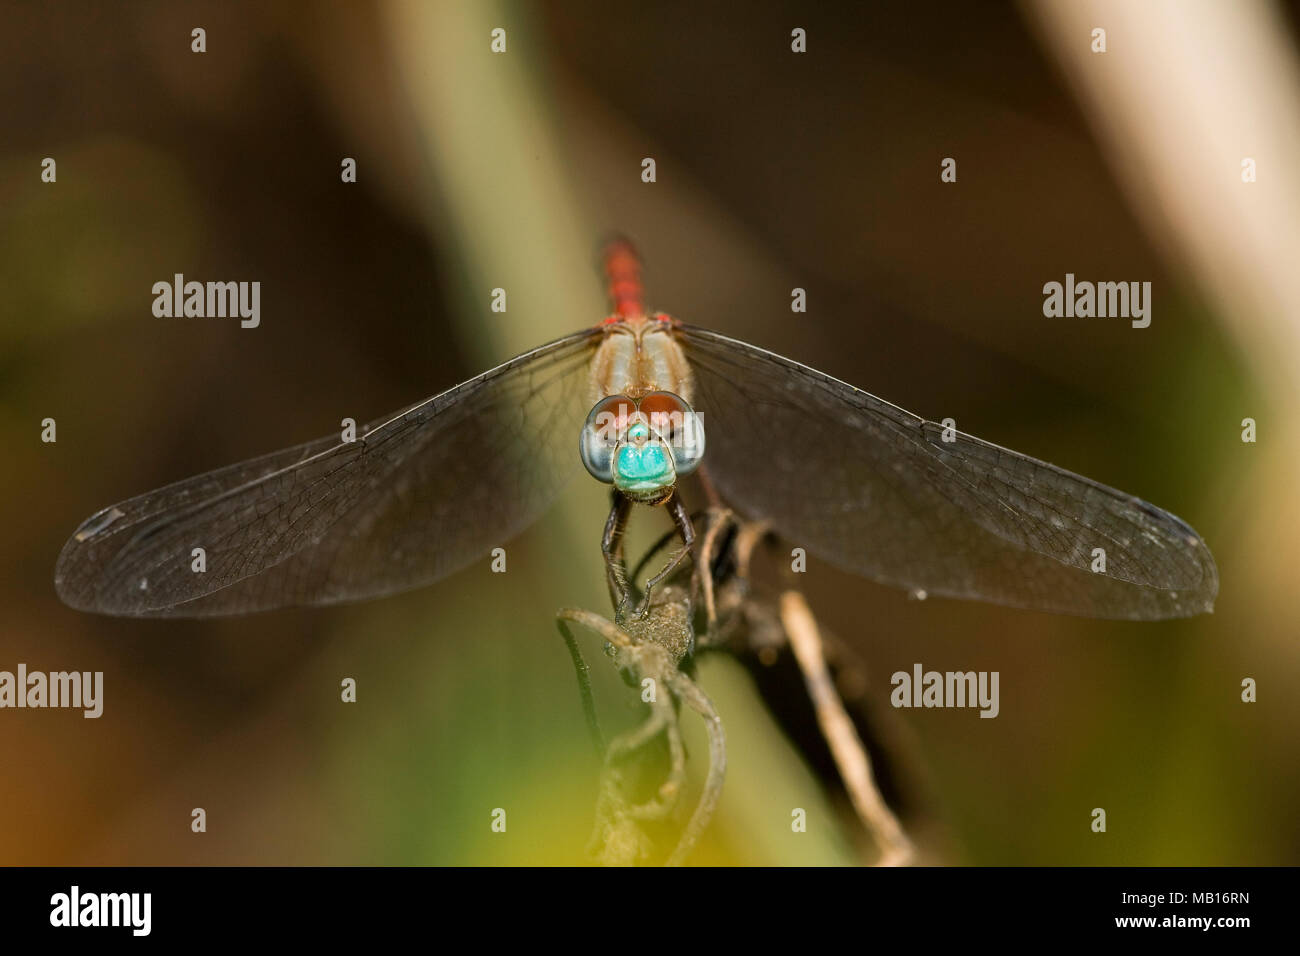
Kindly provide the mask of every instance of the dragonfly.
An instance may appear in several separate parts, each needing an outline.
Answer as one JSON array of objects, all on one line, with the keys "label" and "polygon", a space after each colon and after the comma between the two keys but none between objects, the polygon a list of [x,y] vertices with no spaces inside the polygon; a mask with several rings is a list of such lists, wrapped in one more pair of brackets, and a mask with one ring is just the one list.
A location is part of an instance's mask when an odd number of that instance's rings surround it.
[{"label": "dragonfly", "polygon": [[[1027,609],[1109,619],[1158,620],[1211,612],[1218,587],[1217,567],[1205,542],[1186,522],[1146,501],[1053,465],[944,427],[794,360],[645,308],[640,259],[629,241],[617,239],[604,250],[604,270],[613,311],[599,323],[526,352],[464,383],[372,423],[348,442],[334,435],[192,477],[105,508],[78,526],[58,557],[55,573],[57,595],[72,608],[112,615],[154,617],[242,614],[295,605],[326,605],[384,596],[430,584],[480,559],[539,519],[581,467],[613,490],[601,545],[608,577],[623,619],[644,614],[654,587],[673,573],[696,539],[680,486],[692,473],[739,514],[763,520],[782,538],[843,570],[913,593],[983,601]],[[633,508],[664,508],[684,545],[648,583],[635,607],[623,565],[622,534]],[[196,573],[191,555],[204,548],[205,570]]]}]

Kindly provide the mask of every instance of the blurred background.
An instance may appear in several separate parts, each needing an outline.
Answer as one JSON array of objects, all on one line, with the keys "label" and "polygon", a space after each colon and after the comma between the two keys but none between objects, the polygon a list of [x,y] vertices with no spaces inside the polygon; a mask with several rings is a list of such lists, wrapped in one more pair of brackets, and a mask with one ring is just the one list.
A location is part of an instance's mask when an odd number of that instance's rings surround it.
[{"label": "blurred background", "polygon": [[[189,475],[332,432],[344,415],[366,422],[605,315],[595,250],[611,229],[632,235],[645,254],[650,305],[796,358],[919,413],[1138,495],[1186,518],[1212,547],[1223,583],[1214,616],[1151,624],[1082,620],[904,595],[811,563],[804,589],[820,621],[860,653],[881,703],[897,669],[999,670],[1002,714],[992,721],[965,710],[895,711],[924,808],[904,818],[925,862],[999,864],[1282,864],[1299,862],[1300,710],[1296,379],[1300,317],[1294,286],[1300,212],[1296,6],[1259,3],[840,4],[548,3],[9,4],[0,9],[0,433],[7,463],[0,471],[0,669],[104,671],[104,717],[87,721],[76,711],[0,710],[0,862],[7,864],[583,863],[597,777],[570,664],[552,619],[562,605],[607,612],[598,544],[607,502],[593,481],[576,482],[546,519],[508,546],[509,573],[492,575],[485,560],[428,589],[369,604],[195,622],[112,620],[65,609],[51,587],[55,558],[71,530],[98,508]],[[694,863],[853,863],[862,841],[740,666],[718,656],[699,669],[731,740],[725,797]],[[178,272],[199,280],[260,280],[262,323],[153,317],[151,285]],[[1082,279],[1152,282],[1153,322],[1044,318],[1042,285],[1070,272]],[[602,716],[613,730],[636,723],[640,706],[587,639]],[[808,809],[809,833],[790,833],[791,808]],[[358,703],[339,703],[342,678],[357,679]],[[957,159],[957,184],[940,183],[942,158]],[[508,289],[508,313],[489,310],[494,287]],[[1259,681],[1259,703],[1240,702],[1245,677]],[[1107,809],[1107,834],[1090,832],[1092,808]],[[357,159],[358,182],[340,182],[342,158]],[[808,312],[790,312],[793,287],[807,289]],[[57,159],[57,183],[41,183],[42,158]],[[1241,158],[1257,160],[1258,182],[1241,182]],[[207,810],[207,833],[190,832],[192,808]],[[492,809],[507,810],[507,833],[490,832]],[[39,440],[44,418],[57,420],[57,444]],[[642,158],[656,159],[657,183],[641,182]],[[1258,443],[1241,442],[1245,417],[1258,421]],[[505,29],[507,52],[492,54],[490,30]],[[193,28],[206,30],[207,53],[190,52]],[[807,53],[791,52],[793,28],[806,30]],[[1096,27],[1107,30],[1107,53],[1091,51]],[[637,541],[663,529],[644,518]]]}]

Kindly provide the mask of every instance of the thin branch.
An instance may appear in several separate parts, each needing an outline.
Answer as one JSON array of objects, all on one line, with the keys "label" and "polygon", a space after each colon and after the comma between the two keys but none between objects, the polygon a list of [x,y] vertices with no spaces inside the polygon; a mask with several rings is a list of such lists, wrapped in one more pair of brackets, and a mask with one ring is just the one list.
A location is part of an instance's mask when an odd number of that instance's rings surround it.
[{"label": "thin branch", "polygon": [[710,763],[702,793],[694,811],[675,849],[666,862],[667,866],[680,866],[694,847],[713,816],[720,798],[725,777],[726,763],[725,733],[721,719],[709,698],[691,678],[679,672],[670,677],[673,691],[703,718],[709,742]]},{"label": "thin branch", "polygon": [[856,812],[882,850],[879,866],[906,865],[913,857],[913,847],[876,787],[868,754],[835,688],[828,669],[817,624],[803,596],[794,590],[782,593],[780,604],[781,621],[801,670],[821,728]]},{"label": "thin branch", "polygon": [[557,616],[556,623],[567,646],[574,665],[580,691],[580,695],[585,719],[595,747],[597,758],[603,762],[606,757],[606,748],[596,712],[590,677],[590,671],[578,645],[566,622],[566,611],[561,611]]}]

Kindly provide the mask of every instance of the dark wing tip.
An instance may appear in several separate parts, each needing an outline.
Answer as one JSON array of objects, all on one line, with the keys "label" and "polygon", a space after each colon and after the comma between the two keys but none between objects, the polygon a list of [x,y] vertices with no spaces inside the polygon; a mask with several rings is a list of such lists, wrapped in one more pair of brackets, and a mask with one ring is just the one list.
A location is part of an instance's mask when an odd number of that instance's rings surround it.
[{"label": "dark wing tip", "polygon": [[[153,609],[135,595],[120,595],[112,600],[105,585],[116,580],[115,576],[104,573],[112,567],[115,559],[141,537],[137,520],[127,520],[129,510],[123,510],[124,502],[101,510],[82,522],[64,544],[56,561],[54,575],[55,592],[64,605],[79,611],[116,616],[145,616]],[[141,578],[141,590],[147,589],[148,579]]]},{"label": "dark wing tip", "polygon": [[1183,523],[1188,533],[1185,542],[1199,564],[1201,571],[1201,581],[1194,591],[1197,601],[1190,614],[1212,613],[1219,588],[1219,577],[1216,562],[1207,544],[1195,531]]},{"label": "dark wing tip", "polygon": [[1206,542],[1192,526],[1176,515],[1135,497],[1134,504],[1158,524],[1167,528],[1171,541],[1186,558],[1188,583],[1182,587],[1170,587],[1168,591],[1173,605],[1171,617],[1188,617],[1204,613],[1212,613],[1219,588],[1217,564]]},{"label": "dark wing tip", "polygon": [[82,611],[96,611],[92,594],[87,594],[86,584],[88,576],[81,567],[85,540],[82,536],[83,532],[95,521],[93,517],[81,525],[65,543],[56,561],[54,577],[54,585],[56,593],[62,603],[71,608]]}]

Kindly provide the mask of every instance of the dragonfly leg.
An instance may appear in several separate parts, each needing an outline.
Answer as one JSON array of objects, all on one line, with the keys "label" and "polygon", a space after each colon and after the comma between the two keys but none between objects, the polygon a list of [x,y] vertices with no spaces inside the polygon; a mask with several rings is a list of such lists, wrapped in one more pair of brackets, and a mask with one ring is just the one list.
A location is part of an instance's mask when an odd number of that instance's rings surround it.
[{"label": "dragonfly leg", "polygon": [[631,597],[623,551],[623,539],[631,508],[630,499],[615,491],[602,538],[602,548],[611,600],[616,610],[616,619],[621,620],[624,608],[629,602]]},{"label": "dragonfly leg", "polygon": [[646,583],[642,598],[633,612],[632,620],[643,620],[648,613],[654,588],[671,576],[691,551],[695,541],[695,533],[693,523],[679,496],[675,492],[665,504],[683,540],[683,547],[670,558],[667,564]]}]

